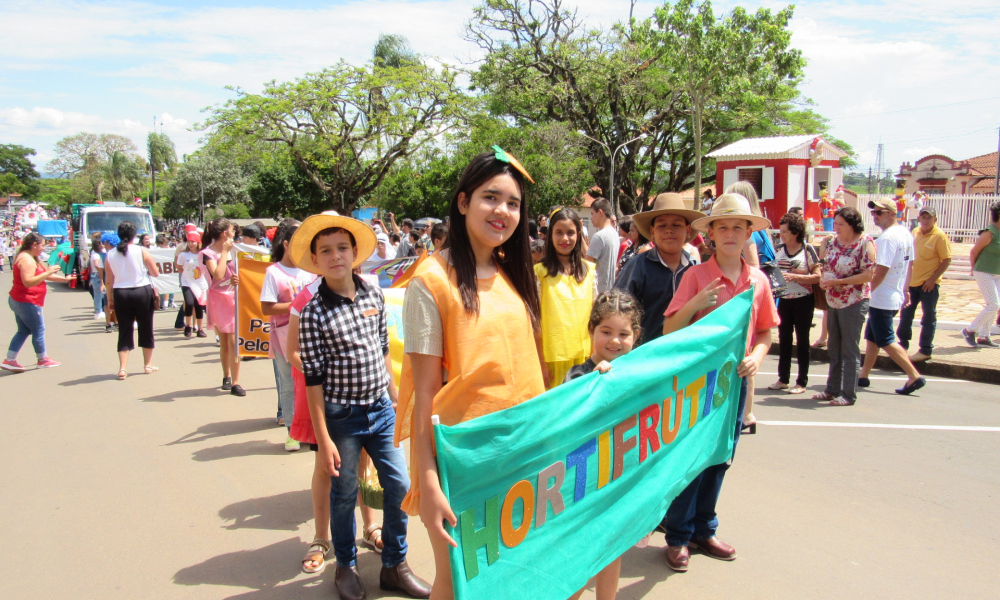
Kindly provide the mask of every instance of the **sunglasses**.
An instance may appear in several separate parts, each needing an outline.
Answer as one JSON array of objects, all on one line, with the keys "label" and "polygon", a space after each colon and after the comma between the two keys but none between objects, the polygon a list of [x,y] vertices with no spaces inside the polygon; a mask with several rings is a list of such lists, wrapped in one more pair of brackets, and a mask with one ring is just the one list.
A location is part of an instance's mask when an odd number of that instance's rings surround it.
[{"label": "sunglasses", "polygon": [[891,211],[885,210],[872,210],[870,211],[872,215],[880,216],[884,213],[888,213]]},{"label": "sunglasses", "polygon": [[529,181],[534,185],[535,182],[521,163],[513,156],[504,151],[500,146],[495,145],[491,147],[495,153],[495,158],[500,161],[511,165],[517,170]]}]

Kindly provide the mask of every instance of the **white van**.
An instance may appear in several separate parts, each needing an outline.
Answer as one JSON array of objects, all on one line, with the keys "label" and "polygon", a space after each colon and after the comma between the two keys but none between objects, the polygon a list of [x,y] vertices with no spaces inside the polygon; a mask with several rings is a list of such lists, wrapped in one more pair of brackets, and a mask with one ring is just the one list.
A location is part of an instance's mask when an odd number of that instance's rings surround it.
[{"label": "white van", "polygon": [[73,213],[72,225],[75,236],[74,245],[77,252],[77,265],[81,274],[86,273],[91,247],[90,237],[93,232],[112,232],[117,233],[118,226],[121,222],[129,220],[135,223],[137,227],[137,235],[133,242],[138,243],[139,235],[148,234],[154,241],[157,234],[150,209],[128,206],[123,202],[106,202],[102,204],[74,204],[72,208]]}]

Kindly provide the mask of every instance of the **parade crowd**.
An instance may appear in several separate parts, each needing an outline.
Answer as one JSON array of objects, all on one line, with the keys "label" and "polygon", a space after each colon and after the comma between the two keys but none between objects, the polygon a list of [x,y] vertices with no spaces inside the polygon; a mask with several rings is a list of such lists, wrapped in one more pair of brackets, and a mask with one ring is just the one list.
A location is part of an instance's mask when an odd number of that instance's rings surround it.
[{"label": "parade crowd", "polygon": [[[361,505],[363,545],[381,555],[380,587],[420,598],[453,596],[448,547],[457,545],[443,524],[458,524],[438,479],[431,416],[449,426],[514,406],[574,378],[615,369],[615,359],[642,345],[691,325],[741,293],[754,290],[745,354],[737,368],[741,390],[734,440],[757,431],[753,405],[756,375],[778,329],[779,379],[765,387],[800,395],[807,390],[813,311],[824,311],[821,337],[831,356],[826,387],[812,398],[838,406],[854,405],[880,351],[885,351],[908,375],[898,394],[911,394],[926,384],[913,364],[932,357],[940,281],[951,260],[950,245],[932,208],[921,207],[911,230],[902,224],[893,199],[868,203],[881,234],[873,240],[855,207],[832,210],[831,230],[818,249],[810,243],[801,209],[781,216],[775,241],[751,183],[737,181],[716,199],[707,193],[702,211],[687,209],[680,194],[659,194],[650,210],[619,219],[604,197],[591,204],[589,236],[579,212],[566,206],[532,219],[525,198],[534,180],[516,159],[499,149],[476,156],[464,170],[451,197],[446,220],[416,229],[412,220],[367,223],[332,212],[281,221],[275,229],[251,226],[239,230],[222,216],[200,227],[178,223],[156,240],[138,236],[132,222],[94,237],[88,267],[95,317],[117,336],[120,380],[129,377],[128,360],[137,336],[145,373],[155,373],[153,320],[156,310],[177,309],[175,326],[183,337],[217,337],[223,390],[242,397],[236,327],[235,291],[240,282],[232,250],[240,238],[272,249],[260,297],[260,311],[271,320],[270,347],[286,451],[307,445],[316,453],[311,485],[316,535],[301,563],[305,573],[321,573],[333,551],[336,589],[343,600],[367,597],[357,566],[355,507]],[[719,538],[717,504],[731,459],[703,470],[672,502],[657,530],[666,536],[665,567],[682,573],[690,568],[691,549],[724,562],[736,559],[736,549]],[[15,275],[9,301],[17,326],[2,368],[21,372],[17,354],[30,336],[40,368],[60,365],[45,353],[43,309],[47,282],[65,278],[39,261],[45,240],[32,233],[5,243]],[[974,273],[987,305],[963,334],[971,346],[997,347],[988,334],[1000,308],[1000,210],[998,203],[972,252]],[[365,260],[418,256],[407,272],[402,314],[405,358],[399,382],[392,377],[385,296],[376,281],[358,272]],[[436,569],[432,583],[424,580],[406,565],[408,517],[419,516],[429,535]],[[173,249],[183,297],[158,296],[150,279],[160,274],[149,250],[154,245]],[[621,557],[596,574],[594,583],[599,600],[617,596]],[[908,355],[917,304],[923,316],[915,355]],[[380,490],[381,519],[368,498],[372,489]],[[790,378],[794,339],[797,378]],[[400,443],[409,439],[408,459]]]}]

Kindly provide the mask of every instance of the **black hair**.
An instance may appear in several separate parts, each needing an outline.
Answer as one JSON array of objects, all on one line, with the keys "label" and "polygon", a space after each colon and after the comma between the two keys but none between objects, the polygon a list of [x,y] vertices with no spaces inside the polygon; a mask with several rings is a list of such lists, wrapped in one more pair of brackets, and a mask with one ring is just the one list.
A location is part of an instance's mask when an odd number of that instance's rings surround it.
[{"label": "black hair", "polygon": [[990,213],[992,222],[997,222],[1000,218],[1000,202],[997,202],[990,206]]},{"label": "black hair", "polygon": [[291,239],[301,223],[297,219],[285,218],[278,226],[272,242],[271,255],[271,262],[279,262],[283,259],[285,252],[284,241],[291,241]]},{"label": "black hair", "polygon": [[496,159],[493,151],[475,156],[464,170],[452,195],[449,213],[451,228],[443,248],[451,249],[451,262],[456,274],[456,281],[465,312],[478,316],[480,307],[477,283],[475,257],[472,250],[465,218],[459,208],[459,196],[464,195],[466,202],[470,201],[474,191],[494,177],[505,174],[513,179],[521,194],[519,223],[508,239],[493,251],[493,259],[499,267],[503,268],[515,290],[524,302],[534,330],[538,332],[540,321],[540,300],[530,252],[528,229],[528,206],[523,175],[510,164]]},{"label": "black hair", "polygon": [[391,242],[393,242],[397,244],[401,241],[400,235],[394,232],[389,234],[390,243]]},{"label": "black hair", "polygon": [[436,240],[446,240],[448,236],[449,232],[449,226],[443,223],[436,223],[432,228],[430,236],[432,243]]},{"label": "black hair", "polygon": [[127,249],[133,238],[136,234],[137,228],[135,223],[129,220],[126,220],[119,223],[117,231],[119,238],[119,242],[116,248],[121,255],[127,255]]},{"label": "black hair", "polygon": [[231,225],[230,221],[223,217],[217,217],[206,225],[201,247],[206,248],[212,245],[222,234],[228,230]]},{"label": "black hair", "polygon": [[256,241],[260,236],[260,231],[256,225],[247,225],[241,229],[241,232],[244,237],[248,237],[252,238]]},{"label": "black hair", "polygon": [[602,196],[600,196],[594,200],[590,207],[592,212],[599,210],[603,212],[606,217],[612,217],[612,208],[610,203],[607,199]]},{"label": "black hair", "polygon": [[420,241],[421,237],[418,231],[414,229],[411,229],[410,233],[408,235],[412,243],[417,243],[415,242]]},{"label": "black hair", "polygon": [[539,228],[537,222],[533,219],[529,219],[528,224],[529,236],[532,238],[538,238],[538,232]]},{"label": "black hair", "polygon": [[352,247],[357,247],[357,243],[353,233],[346,229],[341,227],[330,227],[320,231],[314,235],[313,239],[310,242],[310,252],[315,255],[317,241],[319,238],[338,233],[346,233],[350,240]]},{"label": "black hair", "polygon": [[854,232],[859,234],[864,232],[864,224],[860,214],[854,207],[843,207],[835,212],[835,217],[840,217],[850,226],[851,226]]},{"label": "black hair", "polygon": [[158,234],[155,241],[157,245],[164,244],[168,243],[168,237],[164,234]]},{"label": "black hair", "polygon": [[619,221],[618,226],[626,233],[631,233],[631,228],[633,224],[633,220],[631,216],[625,216]]},{"label": "black hair", "polygon": [[802,216],[793,212],[788,212],[779,219],[779,226],[784,223],[790,232],[795,236],[798,243],[802,244],[805,240],[806,225]]},{"label": "black hair", "polygon": [[[576,244],[570,252],[569,259],[572,275],[578,283],[584,280],[589,269],[583,258],[583,251],[582,247],[583,241],[583,226],[582,221],[577,212],[570,208],[563,208],[554,213],[548,221],[553,229],[559,221],[568,220],[572,222],[576,228],[577,232]],[[545,255],[542,261],[549,277],[555,277],[559,275],[562,269],[562,265],[559,259],[559,255],[554,246],[554,236],[548,235],[545,241]]]},{"label": "black hair", "polygon": [[403,218],[401,226],[406,227],[410,227],[412,231],[413,225],[413,220],[409,218]]}]

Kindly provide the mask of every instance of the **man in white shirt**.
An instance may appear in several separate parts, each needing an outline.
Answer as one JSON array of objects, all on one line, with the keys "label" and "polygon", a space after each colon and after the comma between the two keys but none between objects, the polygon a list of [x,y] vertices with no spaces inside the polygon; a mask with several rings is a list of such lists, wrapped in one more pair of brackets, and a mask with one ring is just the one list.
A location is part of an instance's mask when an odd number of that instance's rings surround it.
[{"label": "man in white shirt", "polygon": [[914,257],[914,248],[912,235],[905,227],[897,223],[896,203],[890,197],[868,202],[874,222],[884,231],[876,241],[877,257],[874,277],[871,282],[872,290],[868,318],[864,334],[866,345],[865,359],[858,380],[858,387],[866,388],[870,385],[869,374],[875,363],[880,350],[884,350],[908,376],[908,382],[901,388],[894,391],[899,394],[908,395],[925,385],[926,381],[914,367],[906,352],[896,341],[893,324],[893,320],[899,310],[910,303],[907,285]]},{"label": "man in white shirt", "polygon": [[586,256],[596,261],[596,269],[598,293],[602,293],[610,289],[613,285],[619,245],[619,238],[610,218],[612,211],[610,202],[601,196],[591,204],[591,222],[597,230],[591,237]]}]

